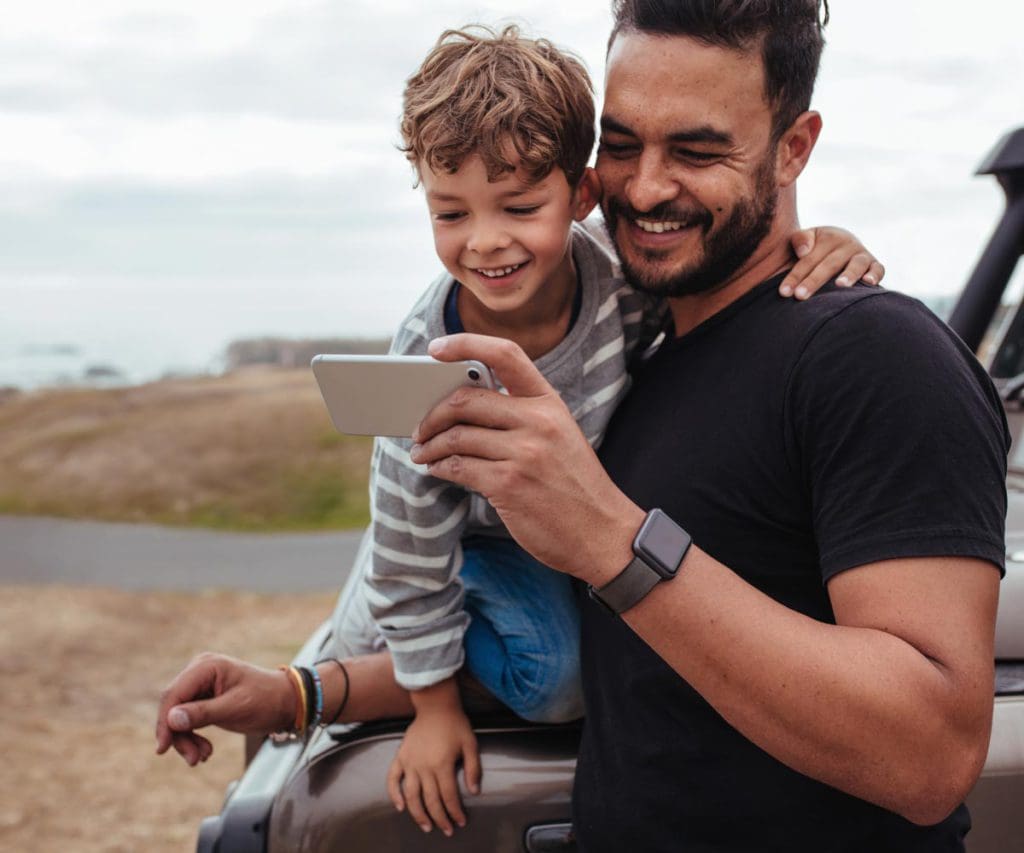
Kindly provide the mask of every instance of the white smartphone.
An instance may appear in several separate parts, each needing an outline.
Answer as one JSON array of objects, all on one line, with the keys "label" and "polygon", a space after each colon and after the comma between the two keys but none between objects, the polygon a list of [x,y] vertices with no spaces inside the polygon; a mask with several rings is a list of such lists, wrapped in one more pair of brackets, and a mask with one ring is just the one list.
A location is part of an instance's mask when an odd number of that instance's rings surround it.
[{"label": "white smartphone", "polygon": [[437,404],[458,388],[465,385],[493,389],[497,387],[490,369],[478,361],[440,362],[428,356],[318,355],[313,358],[311,365],[334,426],[344,434],[409,437],[422,418]]}]

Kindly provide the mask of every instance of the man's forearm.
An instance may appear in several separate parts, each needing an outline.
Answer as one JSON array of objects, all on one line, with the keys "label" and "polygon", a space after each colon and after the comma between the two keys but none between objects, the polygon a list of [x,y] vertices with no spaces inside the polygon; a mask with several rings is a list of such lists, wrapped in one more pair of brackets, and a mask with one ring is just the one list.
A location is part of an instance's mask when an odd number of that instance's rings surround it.
[{"label": "man's forearm", "polygon": [[961,667],[948,667],[898,636],[883,629],[824,624],[793,611],[769,598],[699,549],[693,548],[675,580],[660,585],[622,618],[738,731],[782,762],[804,774],[925,824],[940,821],[965,794],[983,763],[991,709],[991,678]]}]

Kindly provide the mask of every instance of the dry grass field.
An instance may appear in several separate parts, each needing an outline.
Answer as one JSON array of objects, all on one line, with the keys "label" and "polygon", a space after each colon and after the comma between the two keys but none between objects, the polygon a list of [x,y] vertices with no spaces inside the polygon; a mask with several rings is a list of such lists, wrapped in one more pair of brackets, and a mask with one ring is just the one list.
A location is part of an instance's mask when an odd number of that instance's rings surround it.
[{"label": "dry grass field", "polygon": [[292,595],[132,593],[98,589],[0,586],[0,726],[5,734],[0,775],[0,850],[21,853],[181,853],[194,849],[200,818],[219,812],[226,785],[242,771],[243,749],[241,736],[212,731],[215,753],[207,763],[191,770],[175,755],[155,756],[153,729],[158,692],[191,656],[205,649],[216,649],[270,666],[286,662],[333,606],[333,595]]},{"label": "dry grass field", "polygon": [[0,512],[195,525],[232,529],[271,530],[360,527],[369,520],[366,487],[370,440],[339,435],[331,424],[309,369],[250,368],[219,377],[165,380],[141,386],[115,389],[58,389],[0,397]]},{"label": "dry grass field", "polygon": [[[5,734],[0,775],[0,850],[22,853],[193,851],[199,819],[219,811],[226,785],[243,770],[242,737],[214,732],[215,754],[208,763],[192,770],[176,757],[154,755],[154,708],[161,688],[193,655],[205,649],[220,650],[270,666],[287,661],[332,607],[334,594],[262,596],[240,592],[142,593],[92,588],[0,586],[0,727]],[[369,440],[342,437],[333,430],[309,370],[253,368],[216,378],[167,380],[142,386],[108,390],[63,389],[0,395],[0,512],[261,530],[357,527],[366,524]]]}]

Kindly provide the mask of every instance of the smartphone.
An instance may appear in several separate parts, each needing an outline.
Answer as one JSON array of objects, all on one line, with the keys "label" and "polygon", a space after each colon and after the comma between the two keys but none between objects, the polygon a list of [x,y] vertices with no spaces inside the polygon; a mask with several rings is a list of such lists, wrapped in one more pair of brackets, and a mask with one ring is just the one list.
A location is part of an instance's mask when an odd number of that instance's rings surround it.
[{"label": "smartphone", "polygon": [[333,355],[317,355],[312,360],[311,367],[334,425],[341,433],[363,435],[409,437],[422,418],[436,405],[461,386],[497,389],[490,368],[477,361],[441,362],[427,356]]}]

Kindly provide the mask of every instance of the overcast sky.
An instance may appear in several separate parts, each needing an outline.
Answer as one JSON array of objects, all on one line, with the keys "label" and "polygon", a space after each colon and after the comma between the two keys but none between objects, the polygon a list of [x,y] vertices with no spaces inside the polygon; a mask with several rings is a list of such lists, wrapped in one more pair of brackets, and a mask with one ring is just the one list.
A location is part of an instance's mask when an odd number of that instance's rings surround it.
[{"label": "overcast sky", "polygon": [[[97,296],[67,305],[94,305],[97,328],[126,323],[116,292],[190,305],[204,315],[204,334],[228,338],[240,332],[387,333],[436,271],[422,199],[395,144],[402,85],[444,27],[512,18],[582,54],[600,86],[609,14],[605,0],[506,3],[270,0],[37,0],[7,6],[0,35],[0,332],[22,331],[42,322],[37,294],[46,290]],[[917,295],[951,293],[960,287],[1003,204],[994,181],[970,176],[1000,134],[1024,123],[1024,5],[1016,0],[977,0],[969,4],[914,0],[836,0],[815,101],[826,126],[811,166],[799,184],[803,222],[841,224],[856,231],[889,266],[888,285]],[[158,327],[165,310],[132,318],[131,323]],[[231,301],[247,303],[244,329]]]}]

